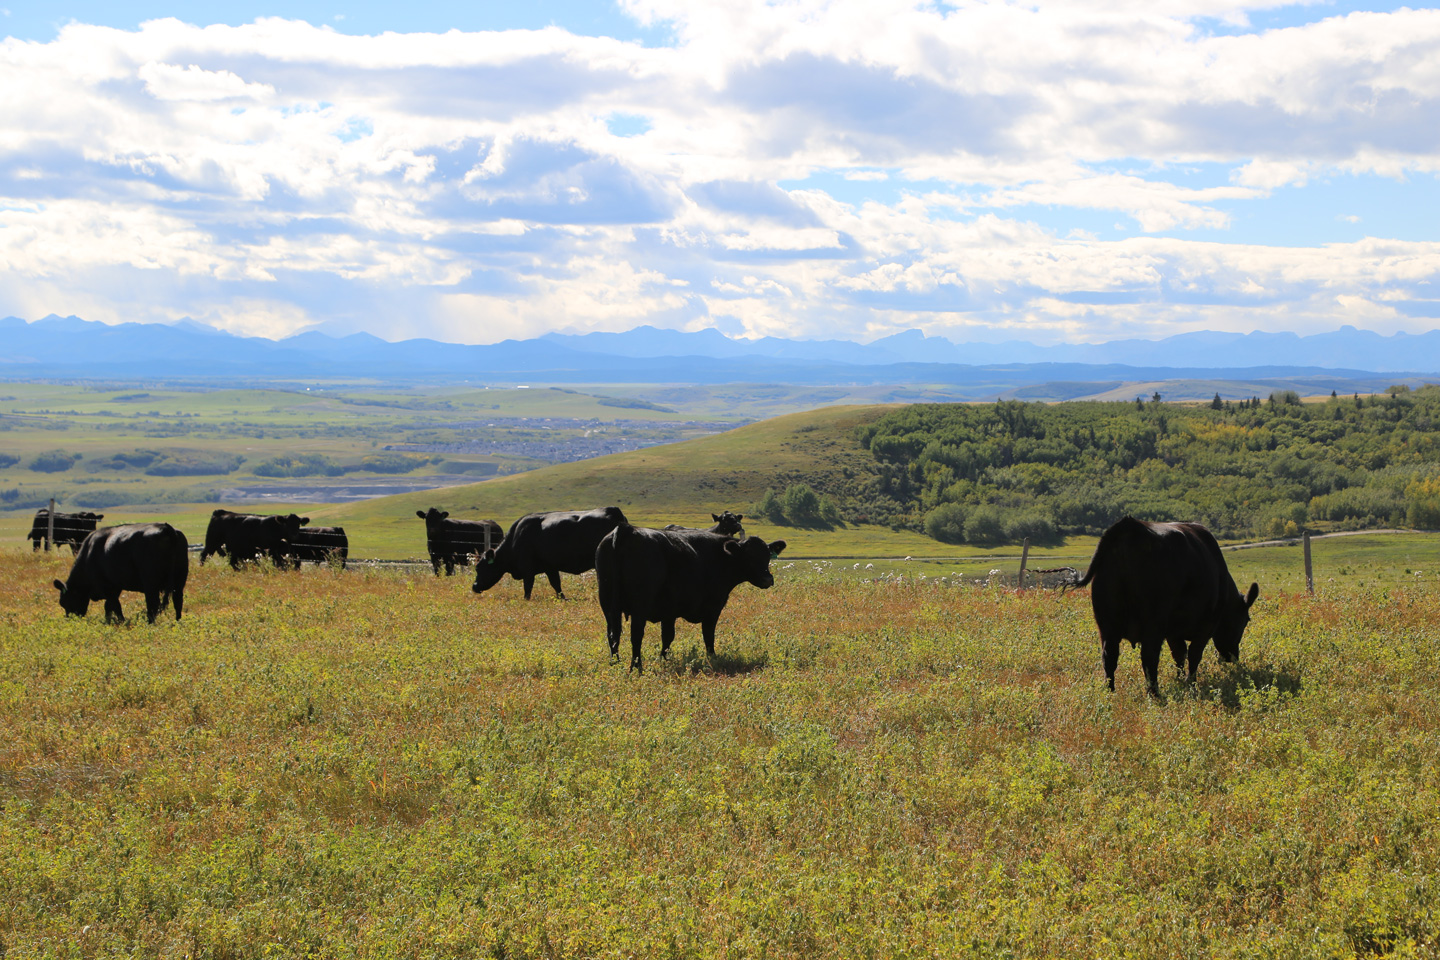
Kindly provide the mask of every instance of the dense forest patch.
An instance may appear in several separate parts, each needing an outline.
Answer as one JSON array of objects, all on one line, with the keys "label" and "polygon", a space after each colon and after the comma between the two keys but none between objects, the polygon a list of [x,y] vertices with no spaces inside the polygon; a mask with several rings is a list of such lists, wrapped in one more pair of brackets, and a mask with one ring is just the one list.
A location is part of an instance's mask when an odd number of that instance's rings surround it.
[{"label": "dense forest patch", "polygon": [[1293,535],[1304,529],[1351,529],[1400,524],[1430,528],[1440,525],[1440,387],[1395,387],[1380,397],[1332,397],[1326,402],[1303,403],[1291,392],[1268,399],[1185,407],[1155,402],[1073,402],[1051,405],[1007,400],[990,405],[921,404],[895,410],[855,431],[880,468],[844,510],[852,518],[917,528],[948,542],[990,543],[1027,536],[1041,543],[1070,533],[1095,534],[1126,513],[1142,519],[1196,519],[1225,537]]}]

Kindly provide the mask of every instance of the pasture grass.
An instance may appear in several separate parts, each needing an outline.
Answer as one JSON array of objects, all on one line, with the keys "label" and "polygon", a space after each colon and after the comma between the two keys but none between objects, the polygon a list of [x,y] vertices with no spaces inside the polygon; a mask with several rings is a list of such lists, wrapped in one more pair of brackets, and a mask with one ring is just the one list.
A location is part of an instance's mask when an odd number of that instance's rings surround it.
[{"label": "pasture grass", "polygon": [[635,957],[1252,957],[1427,956],[1437,952],[1440,771],[1440,594],[1433,579],[1382,587],[1352,582],[1316,598],[1264,588],[1238,667],[1207,659],[1194,689],[1167,676],[1161,702],[1145,697],[1136,652],[1123,653],[1115,694],[1105,692],[1086,595],[976,588],[912,576],[859,579],[798,563],[780,571],[772,591],[740,586],[721,622],[715,663],[701,654],[697,627],[682,626],[669,663],[650,637],[643,676],[608,661],[592,578],[565,578],[573,601],[523,600],[512,581],[477,599],[464,580],[396,570],[192,570],[185,621],[115,626],[61,616],[49,582],[69,565],[63,558],[4,552],[0,561],[0,932],[6,957]]}]

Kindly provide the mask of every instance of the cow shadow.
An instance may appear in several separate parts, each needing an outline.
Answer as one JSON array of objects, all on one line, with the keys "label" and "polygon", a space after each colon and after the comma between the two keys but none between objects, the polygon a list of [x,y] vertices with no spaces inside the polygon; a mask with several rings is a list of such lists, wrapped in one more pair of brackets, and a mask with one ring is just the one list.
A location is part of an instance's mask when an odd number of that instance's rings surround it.
[{"label": "cow shadow", "polygon": [[765,653],[750,655],[742,653],[717,652],[713,657],[705,655],[698,646],[689,646],[678,656],[672,655],[666,663],[677,675],[695,675],[704,674],[728,676],[746,675],[766,669],[769,665],[769,656]]},{"label": "cow shadow", "polygon": [[1197,679],[1191,694],[1199,699],[1218,703],[1227,710],[1238,711],[1248,701],[1254,701],[1257,697],[1276,701],[1302,693],[1304,684],[1301,675],[1288,667],[1281,667],[1268,663],[1222,665],[1218,672],[1213,669]]}]

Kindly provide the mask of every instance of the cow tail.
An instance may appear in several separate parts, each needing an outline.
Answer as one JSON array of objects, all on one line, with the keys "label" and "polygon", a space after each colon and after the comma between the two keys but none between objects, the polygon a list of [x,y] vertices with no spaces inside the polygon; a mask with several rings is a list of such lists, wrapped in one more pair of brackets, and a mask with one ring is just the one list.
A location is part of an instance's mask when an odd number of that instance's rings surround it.
[{"label": "cow tail", "polygon": [[[627,542],[635,537],[635,528],[626,521],[622,521],[615,529],[614,536],[614,559],[611,579],[614,586],[614,595],[617,601],[623,604],[623,587],[621,571],[624,565],[620,559],[621,552]],[[622,610],[622,618],[629,621],[630,617],[628,610]]]},{"label": "cow tail", "polygon": [[1065,589],[1070,588],[1080,589],[1091,584],[1097,572],[1103,564],[1113,548],[1113,543],[1116,538],[1114,531],[1121,525],[1118,524],[1105,532],[1097,545],[1096,551],[1084,576],[1062,587],[1062,596]]}]

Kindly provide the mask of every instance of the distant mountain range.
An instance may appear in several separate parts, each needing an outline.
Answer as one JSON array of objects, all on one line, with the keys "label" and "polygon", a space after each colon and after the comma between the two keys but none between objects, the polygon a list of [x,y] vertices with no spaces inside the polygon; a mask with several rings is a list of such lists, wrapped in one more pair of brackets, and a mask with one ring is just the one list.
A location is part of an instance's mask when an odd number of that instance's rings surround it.
[{"label": "distant mountain range", "polygon": [[1016,340],[1001,344],[958,343],[912,330],[864,345],[842,340],[732,339],[714,330],[686,333],[643,326],[625,333],[549,334],[535,339],[478,346],[419,339],[391,343],[366,333],[336,337],[312,331],[282,340],[236,336],[196,323],[107,325],[71,317],[50,316],[30,323],[13,316],[0,321],[0,376],[15,379],[55,378],[279,381],[322,378],[374,378],[387,381],[465,380],[474,383],[552,382],[942,384],[981,397],[1057,381],[1125,383],[1184,379],[1200,381],[1307,378],[1318,384],[1351,380],[1375,383],[1440,377],[1440,332],[1386,336],[1349,327],[1320,335],[1191,333],[1159,340],[1040,346]]}]

